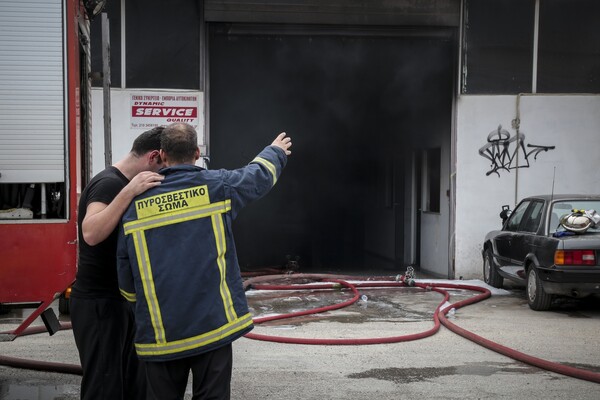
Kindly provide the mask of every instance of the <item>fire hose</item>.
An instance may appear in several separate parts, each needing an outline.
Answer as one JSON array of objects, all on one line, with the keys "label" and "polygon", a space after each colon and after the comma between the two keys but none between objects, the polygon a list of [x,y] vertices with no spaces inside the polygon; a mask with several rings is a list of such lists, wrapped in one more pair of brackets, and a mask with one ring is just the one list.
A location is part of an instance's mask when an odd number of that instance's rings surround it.
[{"label": "fire hose", "polygon": [[[430,336],[438,331],[440,323],[453,332],[486,348],[527,364],[556,373],[584,380],[600,383],[600,373],[561,364],[534,357],[486,339],[454,324],[446,318],[446,314],[452,309],[458,309],[483,300],[491,296],[491,292],[485,288],[477,286],[460,284],[432,283],[425,284],[412,282],[414,286],[426,290],[434,291],[442,294],[444,298],[437,308],[434,314],[434,327],[426,331],[415,334],[383,338],[351,339],[319,339],[287,338],[250,333],[245,336],[251,339],[272,341],[283,343],[335,345],[358,345],[392,343],[415,340]],[[355,302],[359,299],[357,287],[369,288],[382,287],[409,286],[402,277],[399,282],[365,282],[353,284],[325,275],[301,275],[306,278],[320,279],[324,281],[331,280],[350,288],[356,295],[350,300],[334,307],[339,308]],[[265,285],[253,284],[264,281],[272,280],[278,276],[265,276],[247,280],[244,285],[259,290],[298,290],[302,288],[314,288],[314,286],[306,285]],[[442,308],[448,299],[450,294],[442,288],[469,290],[481,293],[476,296],[454,303]],[[323,312],[330,310],[332,305],[311,310],[254,319],[255,324],[278,319],[282,319]],[[343,279],[352,280],[358,278],[350,276]],[[373,280],[383,280],[380,278],[369,278]]]},{"label": "fire hose", "polygon": [[[55,372],[76,375],[82,375],[82,369],[80,365],[41,361],[42,360],[34,360],[18,358],[0,355],[0,365],[8,366],[18,368],[36,370],[40,371]],[[47,332],[45,326],[33,326],[35,327],[30,327],[24,330],[21,336],[43,333]],[[71,323],[61,323],[60,330],[67,330],[72,328]]]},{"label": "fire hose", "polygon": [[[269,290],[305,290],[331,288],[346,288],[352,291],[353,297],[341,303],[292,313],[255,318],[254,323],[258,325],[265,322],[325,312],[346,307],[358,301],[361,296],[357,288],[405,287],[413,286],[426,291],[434,291],[444,296],[433,314],[434,326],[426,331],[407,335],[377,338],[337,339],[325,338],[321,339],[309,338],[290,338],[249,333],[244,336],[250,339],[287,343],[317,345],[365,345],[403,342],[421,339],[435,334],[439,329],[441,324],[453,332],[488,349],[516,360],[542,369],[583,380],[600,383],[600,373],[561,364],[531,356],[479,336],[449,321],[445,315],[449,312],[478,302],[491,297],[491,292],[487,289],[479,286],[447,283],[418,283],[406,276],[401,276],[396,279],[389,277],[371,277],[361,282],[361,277],[324,274],[287,274],[285,275],[275,275],[255,276],[244,281],[244,289]],[[78,365],[47,362],[14,358],[0,355],[0,365],[37,370],[81,375],[81,367]],[[446,289],[456,289],[480,292],[475,296],[444,306],[450,297]],[[282,278],[313,280],[312,284],[276,285],[268,285],[264,283]],[[44,327],[27,328],[23,335],[45,332]],[[71,329],[70,324],[62,324],[60,329]],[[356,280],[360,281],[356,283],[348,283]],[[319,280],[322,284],[314,284]]]}]

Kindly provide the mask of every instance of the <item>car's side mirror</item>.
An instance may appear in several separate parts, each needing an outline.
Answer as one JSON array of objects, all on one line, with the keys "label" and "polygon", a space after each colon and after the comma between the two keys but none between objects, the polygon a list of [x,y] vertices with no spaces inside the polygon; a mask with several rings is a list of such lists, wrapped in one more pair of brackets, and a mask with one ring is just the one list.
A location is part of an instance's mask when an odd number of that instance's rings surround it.
[{"label": "car's side mirror", "polygon": [[512,214],[512,210],[510,210],[510,206],[508,205],[504,205],[503,204],[501,213],[499,215],[502,220],[502,224],[504,225],[506,221],[510,216]]}]

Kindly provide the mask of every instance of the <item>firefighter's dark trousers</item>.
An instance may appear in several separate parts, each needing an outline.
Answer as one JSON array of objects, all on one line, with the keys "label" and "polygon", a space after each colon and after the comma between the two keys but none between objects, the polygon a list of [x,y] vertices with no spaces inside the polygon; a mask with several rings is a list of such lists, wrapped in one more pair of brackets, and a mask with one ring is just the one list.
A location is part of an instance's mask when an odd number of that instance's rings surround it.
[{"label": "firefighter's dark trousers", "polygon": [[81,400],[140,400],[145,399],[146,387],[144,364],[139,362],[133,346],[135,328],[132,310],[127,302],[115,299],[93,299],[70,297],[70,309],[73,332],[83,370],[83,375],[81,387]]},{"label": "firefighter's dark trousers", "polygon": [[232,370],[232,346],[230,344],[215,350],[191,357],[162,362],[145,362],[148,384],[148,400],[174,400],[183,399],[190,370],[192,371],[193,381],[193,400],[230,400],[230,386]]}]

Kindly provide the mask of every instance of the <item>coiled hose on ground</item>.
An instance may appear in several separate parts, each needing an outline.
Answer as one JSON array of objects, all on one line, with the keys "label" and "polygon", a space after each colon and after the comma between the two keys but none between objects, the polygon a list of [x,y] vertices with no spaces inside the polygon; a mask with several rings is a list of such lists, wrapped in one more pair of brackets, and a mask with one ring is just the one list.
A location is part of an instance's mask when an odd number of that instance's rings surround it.
[{"label": "coiled hose on ground", "polygon": [[[486,339],[458,326],[447,319],[446,315],[450,309],[458,309],[483,300],[491,296],[491,292],[485,288],[471,285],[442,283],[419,283],[410,281],[413,286],[425,290],[434,291],[444,296],[433,315],[434,327],[419,333],[392,337],[374,338],[341,339],[289,338],[248,333],[246,337],[251,339],[287,343],[318,345],[361,345],[395,343],[421,339],[435,334],[439,329],[441,324],[453,332],[484,347],[519,361],[556,373],[593,382],[600,383],[600,373],[568,366],[531,356]],[[351,290],[354,296],[347,301],[337,304],[293,313],[276,315],[254,319],[255,324],[312,314],[343,308],[355,303],[361,296],[356,288],[407,287],[403,277],[372,277],[346,276],[327,274],[304,274],[264,275],[254,274],[251,278],[244,280],[245,289],[268,290],[305,290],[343,287]],[[0,365],[44,371],[82,375],[80,365],[64,364],[15,358],[0,355]],[[459,289],[479,292],[478,295],[444,306],[450,297],[446,289]],[[272,282],[283,278],[288,279],[299,279],[313,282],[309,284],[268,285],[264,282]],[[25,330],[23,335],[45,332],[44,327],[33,327]],[[60,329],[71,329],[71,324],[62,324]]]}]

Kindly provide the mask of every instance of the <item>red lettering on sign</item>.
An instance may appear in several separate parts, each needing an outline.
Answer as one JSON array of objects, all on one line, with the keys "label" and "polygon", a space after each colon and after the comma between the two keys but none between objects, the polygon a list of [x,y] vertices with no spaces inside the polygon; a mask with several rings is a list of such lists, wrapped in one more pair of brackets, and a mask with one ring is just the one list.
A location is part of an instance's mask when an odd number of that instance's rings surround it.
[{"label": "red lettering on sign", "polygon": [[197,118],[197,107],[152,107],[132,106],[132,116],[143,117],[159,117],[163,118],[168,117],[178,117]]}]

